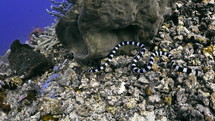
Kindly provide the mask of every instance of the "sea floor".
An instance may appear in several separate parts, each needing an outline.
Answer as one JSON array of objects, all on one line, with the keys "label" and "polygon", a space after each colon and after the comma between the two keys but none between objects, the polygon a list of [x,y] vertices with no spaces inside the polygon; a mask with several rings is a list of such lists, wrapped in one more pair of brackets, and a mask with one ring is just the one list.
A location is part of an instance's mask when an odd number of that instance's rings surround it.
[{"label": "sea floor", "polygon": [[215,24],[215,3],[211,3],[177,2],[177,9],[163,24],[154,39],[146,42],[151,46],[147,46],[146,54],[140,60],[139,65],[147,64],[151,53],[150,50],[158,50],[169,51],[174,57],[178,65],[200,70],[201,74],[197,75],[178,72],[170,66],[168,58],[164,56],[157,60],[150,71],[142,74],[138,74],[131,71],[130,66],[133,57],[138,51],[138,49],[131,50],[131,55],[121,55],[115,56],[108,67],[104,71],[96,73],[88,73],[90,66],[82,65],[75,61],[72,54],[58,42],[54,29],[56,23],[45,28],[45,35],[38,37],[34,37],[34,47],[35,51],[39,51],[47,57],[51,58],[54,62],[55,66],[50,70],[39,76],[24,80],[19,76],[6,77],[13,71],[9,69],[8,61],[2,57],[0,62],[0,86],[0,121],[47,121],[51,120],[58,121],[69,121],[90,120],[113,121],[117,120],[124,121],[195,121],[215,121]]}]

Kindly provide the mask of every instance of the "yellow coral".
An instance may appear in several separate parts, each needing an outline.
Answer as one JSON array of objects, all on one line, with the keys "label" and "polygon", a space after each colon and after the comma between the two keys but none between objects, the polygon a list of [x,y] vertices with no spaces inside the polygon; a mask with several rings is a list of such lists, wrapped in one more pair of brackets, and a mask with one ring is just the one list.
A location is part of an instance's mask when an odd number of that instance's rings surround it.
[{"label": "yellow coral", "polygon": [[41,117],[42,121],[56,121],[59,120],[55,118],[51,115],[44,115]]},{"label": "yellow coral", "polygon": [[111,113],[111,114],[115,115],[116,111],[116,108],[112,106],[108,106],[107,108],[106,106],[106,111]]},{"label": "yellow coral", "polygon": [[203,52],[206,53],[210,53],[208,54],[213,55],[213,53],[215,50],[215,45],[211,45],[205,48],[203,48]]},{"label": "yellow coral", "polygon": [[136,99],[132,98],[130,100],[129,98],[125,104],[125,107],[129,109],[135,108],[137,105],[136,106],[137,102]]},{"label": "yellow coral", "polygon": [[206,38],[198,38],[198,41],[201,42],[206,42],[207,41]]},{"label": "yellow coral", "polygon": [[201,2],[205,3],[205,4],[210,2],[212,0],[204,0]]},{"label": "yellow coral", "polygon": [[172,98],[169,96],[165,97],[164,98],[164,102],[168,104],[169,105],[173,104],[172,103]]},{"label": "yellow coral", "polygon": [[12,83],[13,83],[19,86],[21,85],[23,81],[21,81],[23,80],[18,77],[12,77],[11,79]]},{"label": "yellow coral", "polygon": [[146,88],[146,93],[149,95],[153,95],[154,93],[151,88],[152,87],[148,86]]}]

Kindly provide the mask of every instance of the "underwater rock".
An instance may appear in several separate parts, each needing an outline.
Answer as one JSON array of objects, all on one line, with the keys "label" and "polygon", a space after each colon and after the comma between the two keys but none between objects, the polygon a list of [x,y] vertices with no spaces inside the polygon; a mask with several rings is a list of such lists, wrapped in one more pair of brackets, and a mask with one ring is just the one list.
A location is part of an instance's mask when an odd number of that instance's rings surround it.
[{"label": "underwater rock", "polygon": [[10,54],[10,50],[9,50],[2,56],[0,56],[0,76],[6,76],[10,75],[11,71],[9,66],[8,55]]},{"label": "underwater rock", "polygon": [[5,104],[4,101],[6,98],[6,94],[2,91],[0,89],[0,110],[1,110],[6,113],[9,113],[11,110],[11,106],[9,104]]},{"label": "underwater rock", "polygon": [[19,76],[23,75],[25,79],[26,78],[29,78],[33,76],[38,76],[36,75],[41,74],[52,67],[53,65],[53,63],[43,55],[37,52],[33,51],[33,48],[26,44],[20,44],[19,40],[15,40],[10,47],[11,51],[10,55],[8,57],[9,62],[12,70],[14,70],[14,72],[12,73],[19,75]]},{"label": "underwater rock", "polygon": [[171,10],[172,4],[175,0],[162,0],[158,2],[157,0],[151,0],[149,1],[143,0],[88,0],[78,0],[69,11],[65,15],[59,22],[56,27],[56,33],[59,40],[62,44],[71,49],[74,54],[76,60],[86,61],[95,59],[107,56],[113,48],[117,44],[122,41],[145,41],[152,38],[157,32],[159,27],[164,19],[164,15],[170,14]]},{"label": "underwater rock", "polygon": [[63,111],[60,103],[59,100],[53,99],[49,97],[44,97],[42,98],[41,98],[38,108],[39,110],[45,114],[61,114]]}]

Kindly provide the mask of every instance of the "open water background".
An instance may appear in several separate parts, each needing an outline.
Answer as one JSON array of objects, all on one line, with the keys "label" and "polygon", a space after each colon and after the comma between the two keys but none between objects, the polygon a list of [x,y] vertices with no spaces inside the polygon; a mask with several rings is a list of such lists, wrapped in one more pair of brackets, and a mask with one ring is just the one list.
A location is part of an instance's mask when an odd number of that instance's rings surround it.
[{"label": "open water background", "polygon": [[49,0],[2,0],[0,4],[0,56],[4,54],[9,48],[12,42],[16,39],[19,39],[23,44],[27,40],[29,35],[32,31],[33,29],[38,27],[42,28],[49,25],[53,22],[54,22],[54,17],[53,17],[47,13],[45,9],[47,8],[50,10],[51,1]]}]

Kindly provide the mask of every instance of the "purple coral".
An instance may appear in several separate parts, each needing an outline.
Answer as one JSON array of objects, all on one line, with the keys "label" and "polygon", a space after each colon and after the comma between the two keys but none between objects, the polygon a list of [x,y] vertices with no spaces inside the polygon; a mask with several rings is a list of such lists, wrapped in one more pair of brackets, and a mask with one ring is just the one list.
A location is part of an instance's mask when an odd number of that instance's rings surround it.
[{"label": "purple coral", "polygon": [[46,80],[46,84],[47,83],[51,81],[55,78],[59,76],[59,74],[53,74],[53,76],[52,74],[48,80]]},{"label": "purple coral", "polygon": [[52,75],[51,75],[49,79],[44,82],[43,82],[39,85],[41,85],[41,90],[40,91],[42,95],[46,88],[47,88],[51,85],[50,84],[49,82],[50,82],[55,78],[59,76],[59,74],[54,74]]}]

